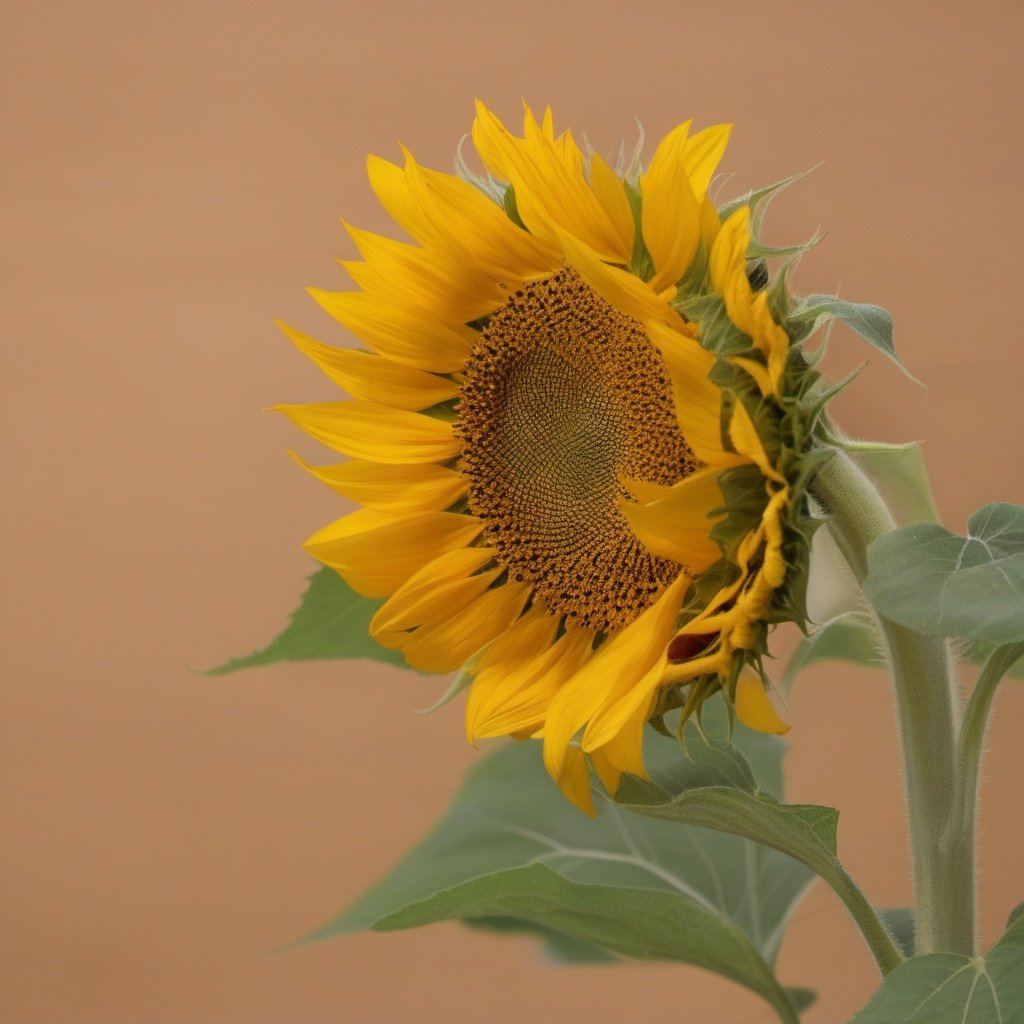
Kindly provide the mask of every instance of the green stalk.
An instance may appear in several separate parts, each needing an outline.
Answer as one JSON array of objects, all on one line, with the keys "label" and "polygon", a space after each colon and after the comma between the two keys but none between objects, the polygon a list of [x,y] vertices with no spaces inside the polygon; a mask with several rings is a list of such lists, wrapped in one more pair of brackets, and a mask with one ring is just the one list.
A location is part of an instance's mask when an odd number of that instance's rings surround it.
[{"label": "green stalk", "polygon": [[[957,746],[958,781],[958,797],[954,802],[953,834],[957,858],[973,876],[976,851],[977,802],[981,759],[989,714],[998,685],[1007,671],[1024,653],[1024,641],[996,648],[987,659],[967,706]],[[977,919],[976,906],[972,906],[972,921]]]},{"label": "green stalk", "polygon": [[[901,740],[914,883],[916,952],[946,951],[974,955],[974,898],[973,857],[965,854],[973,849],[973,838],[965,846],[958,840],[956,804],[959,793],[956,765],[955,684],[948,644],[942,639],[923,636],[875,614],[894,688]],[[842,451],[837,451],[816,477],[812,490],[828,512],[828,525],[859,583],[867,574],[867,548],[873,540],[895,529],[895,522],[880,495],[856,463]]]}]

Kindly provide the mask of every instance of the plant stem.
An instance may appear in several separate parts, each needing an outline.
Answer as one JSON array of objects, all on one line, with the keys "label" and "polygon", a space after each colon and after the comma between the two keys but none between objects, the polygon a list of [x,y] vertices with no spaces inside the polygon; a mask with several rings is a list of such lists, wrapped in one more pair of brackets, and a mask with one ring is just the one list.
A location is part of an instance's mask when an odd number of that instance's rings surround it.
[{"label": "plant stem", "polygon": [[[957,857],[973,876],[976,851],[977,800],[980,766],[988,717],[998,685],[1008,669],[1024,654],[1024,641],[996,648],[987,659],[966,708],[957,747],[958,782],[958,796],[954,803],[953,835]],[[972,906],[972,920],[977,918],[976,906]]]},{"label": "plant stem", "polygon": [[[875,614],[894,686],[901,740],[915,895],[916,953],[943,951],[974,955],[974,896],[973,861],[956,837],[956,801],[958,794],[956,765],[955,684],[948,644],[943,639],[926,637]],[[896,528],[882,497],[854,461],[843,451],[837,451],[816,476],[812,489],[829,514],[828,524],[859,583],[867,575],[867,549],[872,541]],[[973,851],[973,837],[965,846]]]}]

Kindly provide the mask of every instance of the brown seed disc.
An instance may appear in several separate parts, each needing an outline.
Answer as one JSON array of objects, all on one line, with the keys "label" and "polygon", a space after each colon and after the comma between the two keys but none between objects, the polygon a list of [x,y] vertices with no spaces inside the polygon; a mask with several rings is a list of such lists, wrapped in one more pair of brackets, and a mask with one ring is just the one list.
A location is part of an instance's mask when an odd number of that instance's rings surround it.
[{"label": "brown seed disc", "polygon": [[669,377],[660,356],[638,322],[614,309],[568,267],[552,276],[526,285],[492,316],[470,358],[458,408],[457,430],[464,444],[460,469],[468,477],[470,510],[484,522],[484,542],[497,548],[513,579],[531,583],[553,612],[603,632],[619,629],[631,622],[680,571],[679,565],[651,554],[634,535],[617,502],[627,493],[620,481],[634,479],[669,485],[700,468],[678,428]]}]

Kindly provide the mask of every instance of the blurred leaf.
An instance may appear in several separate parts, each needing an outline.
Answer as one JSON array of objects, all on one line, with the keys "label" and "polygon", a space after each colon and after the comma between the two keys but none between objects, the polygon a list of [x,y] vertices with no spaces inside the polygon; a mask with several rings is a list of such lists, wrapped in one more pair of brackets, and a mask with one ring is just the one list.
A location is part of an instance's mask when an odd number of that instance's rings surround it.
[{"label": "blurred leaf", "polygon": [[934,501],[921,442],[905,444],[888,444],[876,442],[842,441],[842,447],[853,453],[879,488],[898,523],[904,525],[922,522],[939,523],[940,516]]},{"label": "blurred leaf", "polygon": [[797,1011],[801,1013],[812,1006],[818,1000],[818,995],[817,991],[809,988],[801,987],[787,986],[785,990],[791,1002]]},{"label": "blurred leaf", "polygon": [[292,615],[289,626],[266,647],[251,654],[233,659],[204,673],[213,676],[284,661],[366,658],[408,668],[401,653],[378,645],[369,635],[369,622],[383,601],[364,597],[354,592],[334,570],[324,567],[314,574],[298,608]]},{"label": "blurred leaf", "polygon": [[884,668],[884,662],[879,653],[877,639],[872,621],[864,612],[850,611],[841,614],[823,624],[800,640],[791,655],[784,671],[780,684],[782,691],[788,690],[797,674],[814,663],[829,660],[839,660],[870,667]]},{"label": "blurred leaf", "polygon": [[[787,1021],[797,1020],[771,969],[788,917],[812,879],[810,870],[783,854],[731,835],[630,814],[598,794],[599,816],[593,820],[568,805],[545,772],[537,743],[513,743],[479,761],[441,824],[355,905],[314,935],[314,939],[361,929],[390,930],[456,918],[540,935],[552,947],[552,933],[569,941],[569,947],[555,943],[557,956],[591,960],[604,956],[686,962],[720,973],[764,996]],[[687,731],[687,758],[676,740],[647,732],[645,761],[656,771],[683,761],[691,782],[748,794],[755,792],[753,767],[736,748],[717,738],[705,744],[692,724]],[[766,775],[778,779],[783,743],[760,735],[749,744],[752,760]],[[709,710],[704,727],[724,733],[724,721]]]},{"label": "blurred leaf", "polygon": [[995,947],[985,957],[975,958],[949,953],[928,954],[911,959],[886,976],[880,988],[851,1024],[1022,1024],[1024,1020],[1024,918],[1018,918]]},{"label": "blurred leaf", "polygon": [[603,949],[566,936],[551,929],[512,917],[464,918],[462,923],[472,928],[504,934],[525,935],[539,940],[547,957],[554,963],[564,965],[591,963],[619,963],[622,958]]},{"label": "blurred leaf", "polygon": [[998,645],[1024,640],[1024,507],[995,502],[970,516],[967,537],[956,536],[937,524],[921,524],[901,528],[876,540],[868,550],[869,571],[864,590],[881,614],[923,634],[979,640]]}]

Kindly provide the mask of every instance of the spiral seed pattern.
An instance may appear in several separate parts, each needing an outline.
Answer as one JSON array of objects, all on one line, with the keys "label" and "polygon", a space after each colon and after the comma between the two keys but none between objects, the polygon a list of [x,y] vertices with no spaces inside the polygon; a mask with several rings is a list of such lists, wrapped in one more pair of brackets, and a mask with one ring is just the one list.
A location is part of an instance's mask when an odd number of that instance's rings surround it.
[{"label": "spiral seed pattern", "polygon": [[469,509],[484,522],[484,543],[495,547],[514,580],[531,583],[553,612],[605,633],[630,623],[680,571],[680,565],[651,554],[634,535],[617,502],[628,495],[622,481],[633,479],[671,485],[700,467],[679,430],[669,378],[660,356],[639,323],[614,309],[570,268],[565,268],[553,276],[525,285],[491,318],[469,360],[458,407],[457,430],[463,445],[460,467],[469,480]]}]

